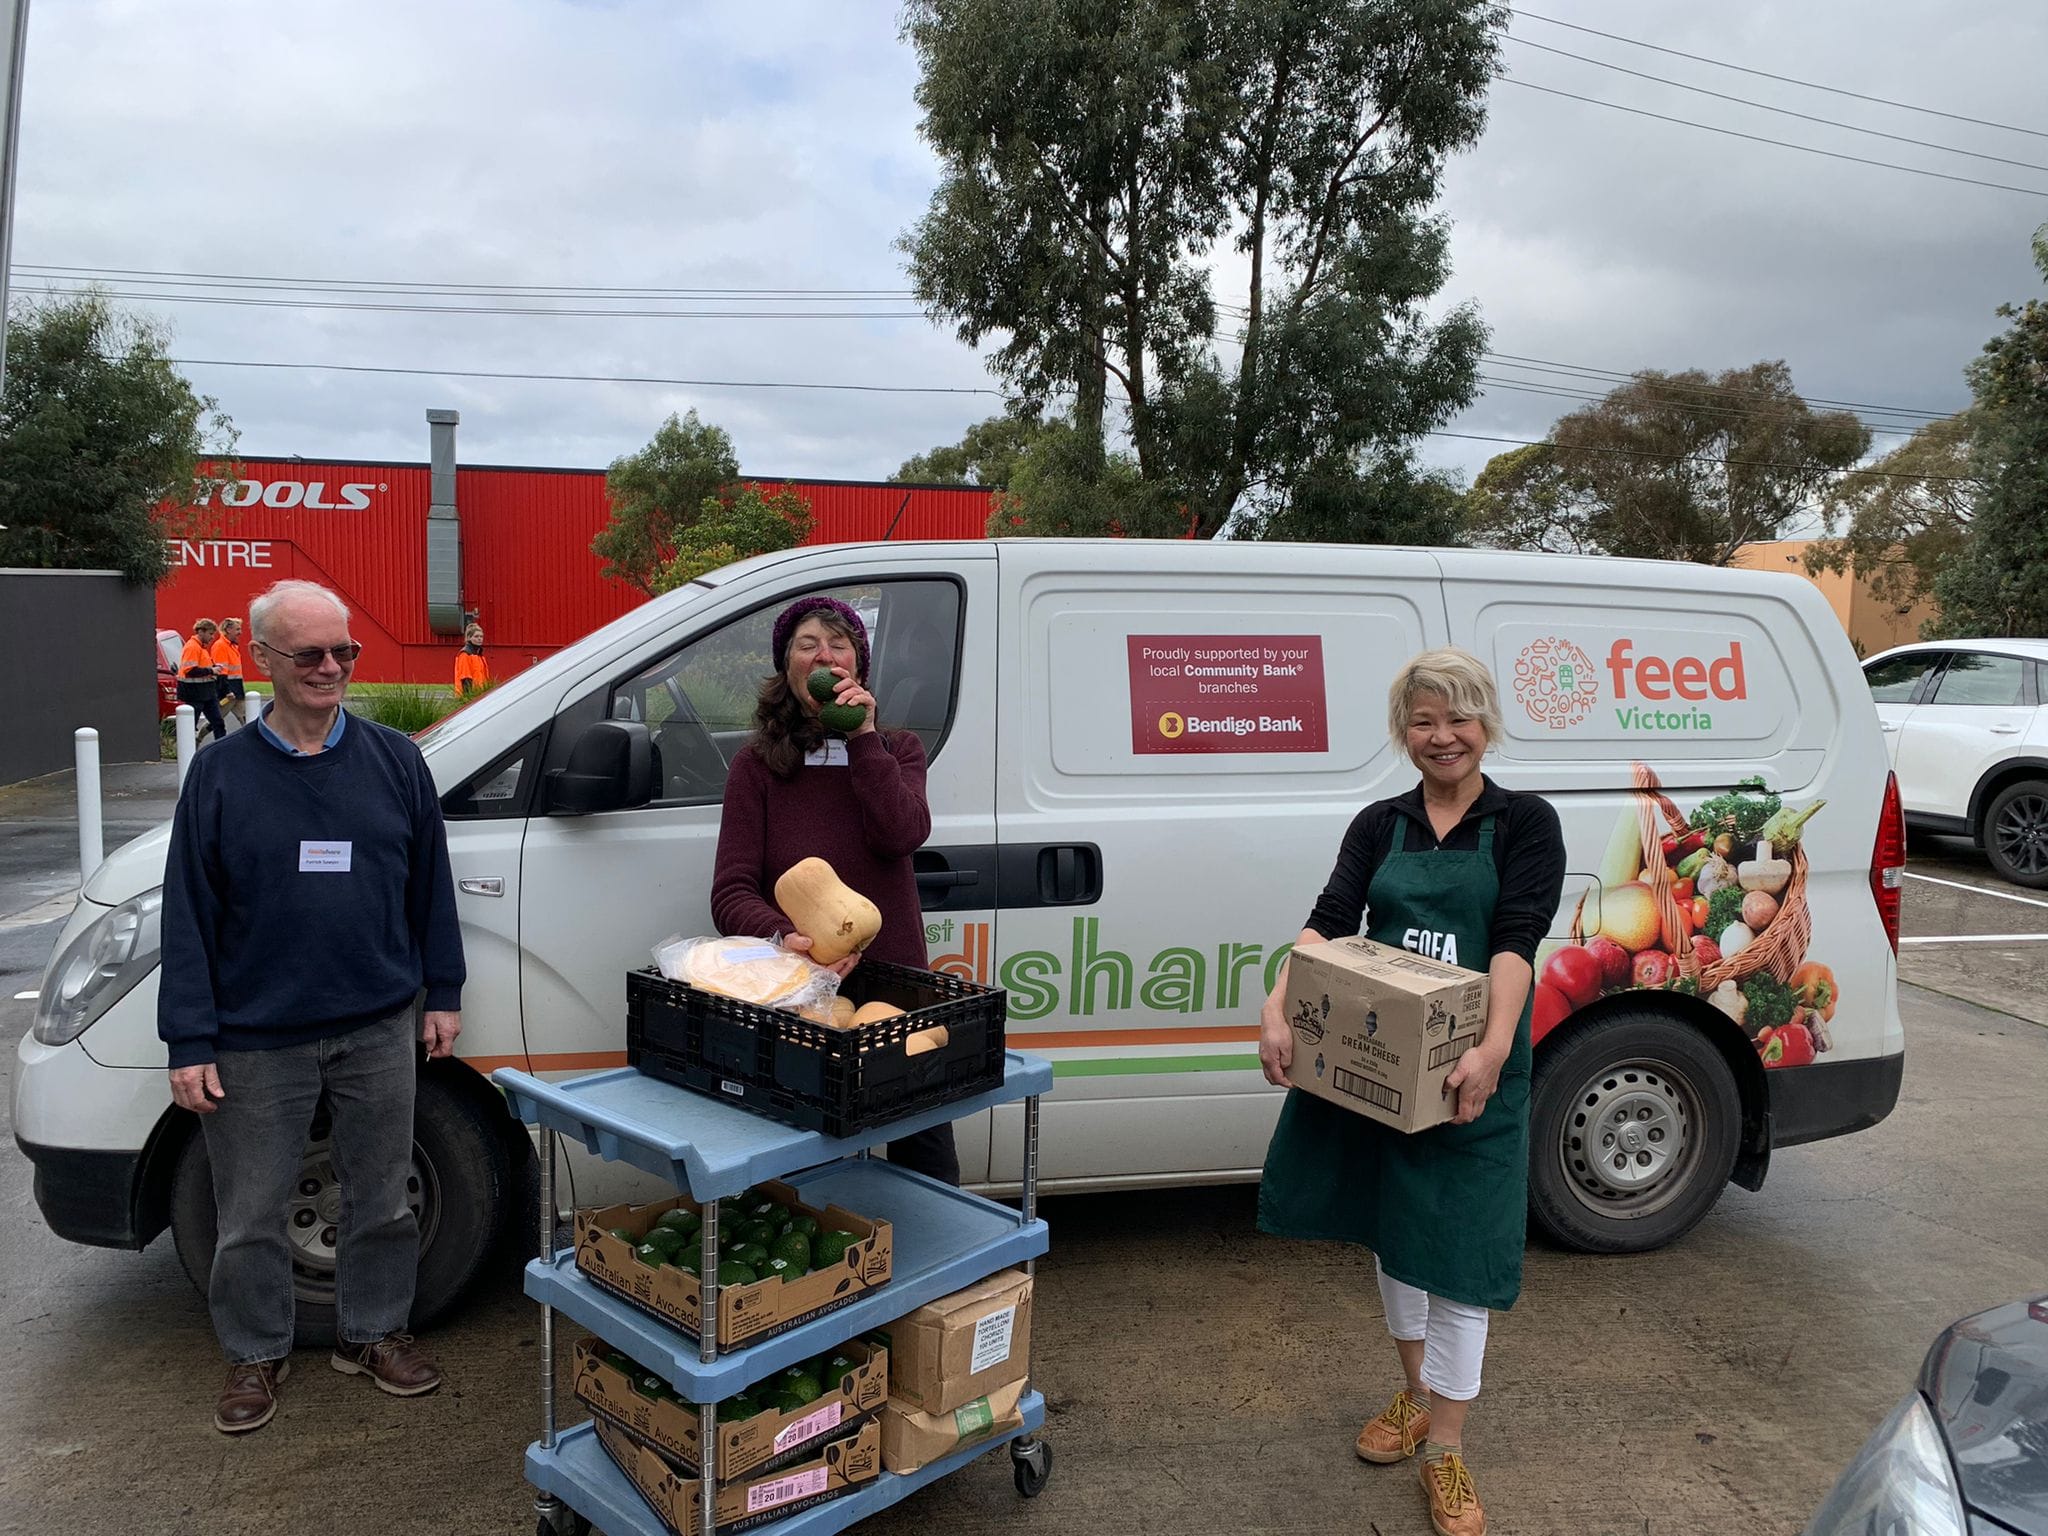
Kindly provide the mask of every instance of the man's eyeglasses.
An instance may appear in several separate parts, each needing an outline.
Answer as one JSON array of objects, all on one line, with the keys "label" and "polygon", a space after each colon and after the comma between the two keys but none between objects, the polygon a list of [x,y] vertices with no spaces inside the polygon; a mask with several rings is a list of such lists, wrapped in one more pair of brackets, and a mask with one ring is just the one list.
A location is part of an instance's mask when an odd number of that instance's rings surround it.
[{"label": "man's eyeglasses", "polygon": [[260,641],[255,643],[272,654],[287,659],[301,670],[311,670],[321,665],[326,657],[331,654],[338,665],[345,666],[352,664],[361,654],[363,646],[356,642],[348,642],[332,647],[316,647],[286,652]]}]

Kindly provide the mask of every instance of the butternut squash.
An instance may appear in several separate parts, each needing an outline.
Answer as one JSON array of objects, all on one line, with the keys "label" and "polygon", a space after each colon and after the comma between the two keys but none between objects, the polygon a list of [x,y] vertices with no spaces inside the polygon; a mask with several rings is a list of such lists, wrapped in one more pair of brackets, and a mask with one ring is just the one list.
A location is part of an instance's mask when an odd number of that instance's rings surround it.
[{"label": "butternut squash", "polygon": [[828,1023],[835,1028],[848,1028],[854,1025],[857,1009],[851,999],[842,994],[834,998]]},{"label": "butternut squash", "polygon": [[853,1014],[853,1023],[857,1025],[867,1024],[902,1015],[906,1010],[888,1003],[876,1001],[862,1006]]},{"label": "butternut squash", "polygon": [[795,926],[796,930],[812,940],[811,960],[828,965],[868,947],[881,928],[881,915],[873,903],[843,883],[825,860],[814,857],[802,860],[783,873],[774,884],[775,903]]}]

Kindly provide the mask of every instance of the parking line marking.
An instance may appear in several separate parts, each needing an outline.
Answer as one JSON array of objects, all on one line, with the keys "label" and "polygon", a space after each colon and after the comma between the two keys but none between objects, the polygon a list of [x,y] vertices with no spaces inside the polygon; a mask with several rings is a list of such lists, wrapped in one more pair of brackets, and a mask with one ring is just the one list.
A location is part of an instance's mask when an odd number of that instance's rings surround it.
[{"label": "parking line marking", "polygon": [[1901,945],[1913,945],[1963,943],[2003,943],[2048,941],[2048,933],[2029,933],[2025,934],[2006,934],[1904,937],[1899,940]]},{"label": "parking line marking", "polygon": [[1933,877],[1907,870],[1904,878],[1912,879],[2037,907],[2048,908],[2048,900],[2029,898],[1965,883]]},{"label": "parking line marking", "polygon": [[16,993],[13,996],[13,1000],[33,1000],[38,998],[40,994],[38,990],[29,990]]}]

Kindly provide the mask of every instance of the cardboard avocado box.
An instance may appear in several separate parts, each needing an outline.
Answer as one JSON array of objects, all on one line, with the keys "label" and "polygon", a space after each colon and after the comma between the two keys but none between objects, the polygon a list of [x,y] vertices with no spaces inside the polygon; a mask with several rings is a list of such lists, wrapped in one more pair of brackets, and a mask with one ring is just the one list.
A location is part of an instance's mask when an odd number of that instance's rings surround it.
[{"label": "cardboard avocado box", "polygon": [[[880,1475],[880,1424],[869,1418],[856,1433],[824,1445],[811,1460],[746,1480],[718,1484],[715,1496],[715,1522],[719,1529],[737,1533],[784,1518],[798,1511],[839,1496]],[[652,1448],[602,1416],[592,1421],[600,1443],[675,1536],[693,1536],[699,1530],[700,1481],[675,1467]]]},{"label": "cardboard avocado box", "polygon": [[1285,1005],[1296,1042],[1288,1076],[1294,1087],[1404,1132],[1424,1130],[1452,1119],[1456,1102],[1443,1093],[1443,1084],[1463,1051],[1480,1040],[1485,1028],[1489,983],[1484,975],[1359,936],[1295,948],[1290,961]]},{"label": "cardboard avocado box", "polygon": [[967,1404],[943,1413],[927,1414],[892,1398],[883,1408],[881,1418],[881,1451],[884,1469],[897,1474],[913,1472],[970,1445],[1019,1429],[1024,1424],[1020,1405],[1027,1384],[1021,1378]]},{"label": "cardboard avocado box", "polygon": [[[835,1207],[820,1209],[803,1204],[786,1184],[766,1183],[756,1188],[796,1212],[815,1218],[821,1231],[843,1230],[856,1235],[838,1263],[787,1281],[772,1276],[747,1285],[720,1286],[717,1344],[729,1349],[776,1334],[845,1304],[890,1279],[893,1248],[891,1225]],[[632,1248],[611,1233],[617,1228],[644,1235],[664,1212],[675,1207],[700,1212],[697,1202],[680,1197],[643,1205],[618,1205],[577,1212],[576,1266],[597,1283],[697,1338],[701,1324],[701,1297],[698,1278],[672,1264],[653,1267],[639,1262]],[[721,1234],[721,1254],[735,1246],[728,1234]]]},{"label": "cardboard avocado box", "polygon": [[890,1360],[890,1397],[908,1408],[928,1414],[943,1414],[1027,1377],[1033,1280],[1020,1270],[1010,1268],[929,1303],[886,1327]]},{"label": "cardboard avocado box", "polygon": [[[813,1403],[781,1414],[769,1409],[747,1419],[729,1423],[721,1417],[716,1433],[718,1478],[721,1483],[784,1467],[813,1453],[818,1442],[844,1433],[878,1411],[887,1398],[888,1356],[883,1349],[850,1340],[837,1348],[856,1364]],[[606,1346],[596,1339],[583,1339],[575,1348],[575,1395],[597,1415],[621,1425],[693,1474],[701,1471],[699,1423],[694,1406],[641,1394],[631,1377],[606,1360]]]}]

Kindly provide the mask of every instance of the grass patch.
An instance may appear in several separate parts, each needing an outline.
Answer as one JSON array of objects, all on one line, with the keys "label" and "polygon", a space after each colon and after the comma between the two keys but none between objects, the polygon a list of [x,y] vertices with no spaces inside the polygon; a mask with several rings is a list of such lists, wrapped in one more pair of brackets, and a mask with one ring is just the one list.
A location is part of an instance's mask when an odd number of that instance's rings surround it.
[{"label": "grass patch", "polygon": [[409,735],[426,729],[453,711],[458,703],[447,690],[428,686],[405,684],[351,686],[349,698],[351,712],[380,724]]}]

